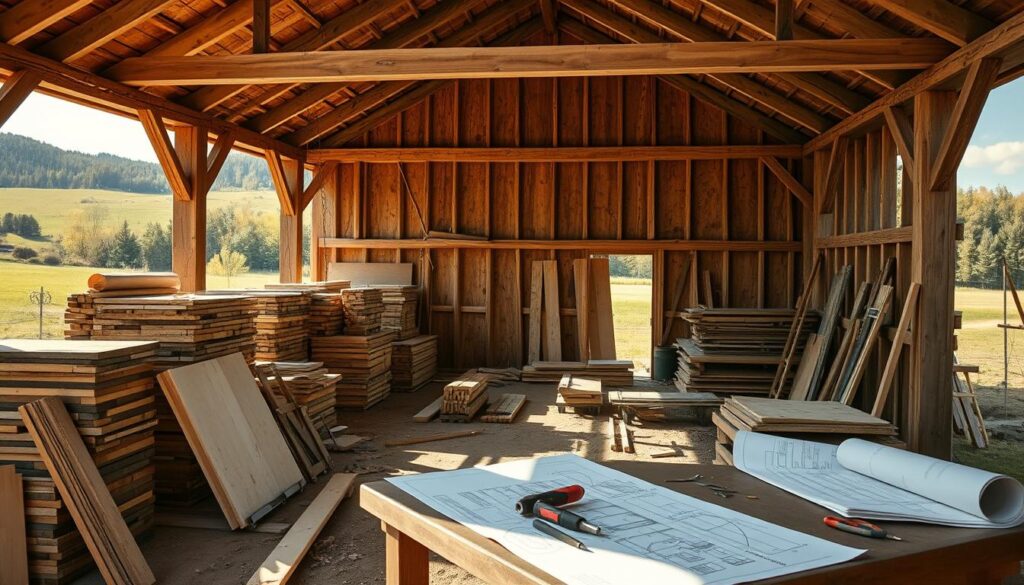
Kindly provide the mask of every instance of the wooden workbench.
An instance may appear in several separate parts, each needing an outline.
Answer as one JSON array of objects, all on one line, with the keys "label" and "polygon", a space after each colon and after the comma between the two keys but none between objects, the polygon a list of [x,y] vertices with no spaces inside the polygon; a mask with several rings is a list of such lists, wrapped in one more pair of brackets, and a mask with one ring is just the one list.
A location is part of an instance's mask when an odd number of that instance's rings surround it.
[{"label": "wooden workbench", "polygon": [[[966,584],[1000,583],[1003,577],[1020,573],[1020,559],[1024,558],[1024,527],[1002,530],[988,530],[942,527],[908,523],[882,523],[892,533],[903,538],[903,542],[871,539],[840,532],[825,526],[821,519],[830,512],[730,467],[649,462],[611,462],[606,465],[648,481],[786,527],[851,547],[870,549],[855,561],[758,582],[806,584],[863,583],[872,585],[921,583]],[[382,480],[361,486],[360,505],[381,520],[386,536],[387,585],[418,585],[428,583],[428,551],[432,551],[487,582],[497,584],[558,584],[557,580],[495,543],[428,507],[400,489]],[[705,488],[687,483],[665,483],[665,479],[689,477],[698,472],[708,481],[739,491],[740,495],[724,500]]]}]

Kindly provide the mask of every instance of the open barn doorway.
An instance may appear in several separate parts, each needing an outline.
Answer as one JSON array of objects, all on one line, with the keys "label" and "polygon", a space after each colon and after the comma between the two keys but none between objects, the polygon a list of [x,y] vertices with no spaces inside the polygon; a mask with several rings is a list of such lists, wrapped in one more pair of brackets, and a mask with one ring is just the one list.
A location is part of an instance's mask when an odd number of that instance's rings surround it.
[{"label": "open barn doorway", "polygon": [[609,255],[609,265],[613,318],[617,359],[633,361],[636,376],[650,376],[652,364],[652,325],[651,321],[653,300],[652,276],[653,272],[653,255]]}]

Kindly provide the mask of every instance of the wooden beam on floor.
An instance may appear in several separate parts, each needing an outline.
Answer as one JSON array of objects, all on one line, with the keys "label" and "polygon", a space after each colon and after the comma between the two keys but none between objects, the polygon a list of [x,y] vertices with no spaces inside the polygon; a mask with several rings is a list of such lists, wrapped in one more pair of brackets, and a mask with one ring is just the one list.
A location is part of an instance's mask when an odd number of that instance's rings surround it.
[{"label": "wooden beam on floor", "polygon": [[140,23],[153,17],[177,0],[125,0],[110,7],[84,22],[61,34],[40,47],[38,52],[64,62],[77,60]]},{"label": "wooden beam on floor", "polygon": [[802,157],[802,147],[798,145],[755,145],[704,146],[620,146],[604,147],[600,146],[562,147],[441,147],[349,148],[315,149],[308,151],[307,161],[312,163],[332,161],[338,162],[395,163],[433,162],[609,162],[624,161],[757,159],[767,157],[793,159]]},{"label": "wooden beam on floor", "polygon": [[787,188],[803,205],[806,210],[811,210],[813,203],[813,196],[803,184],[795,178],[783,164],[776,158],[772,156],[767,156],[760,159],[765,165]]},{"label": "wooden beam on floor", "polygon": [[5,124],[24,101],[38,86],[41,78],[35,71],[23,70],[13,73],[0,87],[0,129]]},{"label": "wooden beam on floor", "polygon": [[976,13],[961,7],[947,0],[870,0],[874,4],[880,6],[904,20],[929,32],[959,46],[963,46],[981,36],[995,26],[992,22]]},{"label": "wooden beam on floor", "polygon": [[884,108],[884,117],[897,148],[908,176],[914,177],[913,129],[913,124],[902,107],[894,106]]},{"label": "wooden beam on floor", "polygon": [[0,15],[0,41],[13,45],[22,43],[52,25],[75,13],[83,7],[91,4],[93,0],[23,0],[10,7]]},{"label": "wooden beam on floor", "polygon": [[952,114],[952,120],[943,140],[933,167],[930,183],[931,191],[945,190],[943,185],[952,181],[965,153],[991,89],[999,72],[1002,60],[998,58],[986,58],[973,62],[968,70],[963,86]]},{"label": "wooden beam on floor", "polygon": [[751,42],[674,43],[583,46],[573,45],[502,47],[401,49],[323,52],[285,52],[261,55],[247,55],[127,58],[108,70],[105,75],[119,82],[139,86],[225,85],[283,83],[321,83],[379,81],[523,78],[528,77],[580,77],[630,75],[757,73],[848,70],[853,69],[924,69],[948,55],[948,44],[934,39],[862,40],[843,39]]}]

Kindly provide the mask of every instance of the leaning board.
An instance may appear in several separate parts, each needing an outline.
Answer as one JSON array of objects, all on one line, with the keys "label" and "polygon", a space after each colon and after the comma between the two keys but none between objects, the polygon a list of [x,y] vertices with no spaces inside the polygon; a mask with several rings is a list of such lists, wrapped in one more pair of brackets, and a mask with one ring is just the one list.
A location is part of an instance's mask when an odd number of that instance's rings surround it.
[{"label": "leaning board", "polygon": [[303,486],[303,477],[244,359],[237,353],[216,359],[165,371],[158,375],[159,382],[231,527],[237,529],[249,526],[284,499]]}]

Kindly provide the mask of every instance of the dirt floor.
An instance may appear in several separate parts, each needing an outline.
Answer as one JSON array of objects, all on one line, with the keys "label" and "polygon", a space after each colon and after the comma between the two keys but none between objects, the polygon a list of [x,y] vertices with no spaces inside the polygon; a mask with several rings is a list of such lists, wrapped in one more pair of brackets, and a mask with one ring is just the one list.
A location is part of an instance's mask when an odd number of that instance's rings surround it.
[{"label": "dirt floor", "polygon": [[[360,473],[359,483],[381,480],[387,476],[445,470],[551,454],[570,452],[598,461],[648,458],[649,454],[677,447],[681,456],[658,462],[709,463],[713,460],[715,428],[698,425],[695,419],[643,424],[635,430],[636,454],[612,453],[605,438],[607,416],[593,417],[557,412],[553,384],[508,384],[491,390],[492,394],[507,392],[527,394],[529,402],[514,424],[412,423],[411,416],[438,397],[442,384],[433,384],[413,394],[392,394],[386,401],[363,413],[340,412],[339,423],[350,426],[346,432],[372,438],[351,453],[333,454],[335,471]],[[245,583],[276,544],[281,536],[257,533],[158,527],[153,537],[142,542],[142,550],[161,585]],[[358,507],[358,493],[343,502],[320,536],[290,583],[344,585],[384,583],[385,555],[384,540],[379,521]],[[387,449],[383,441],[470,429],[484,431],[479,436]],[[265,522],[293,522],[323,486],[322,480],[270,515]],[[431,559],[431,582],[441,584],[479,583],[475,577],[437,557]],[[80,585],[102,584],[97,572],[78,581]],[[202,509],[210,518],[220,514],[211,501]]]}]

